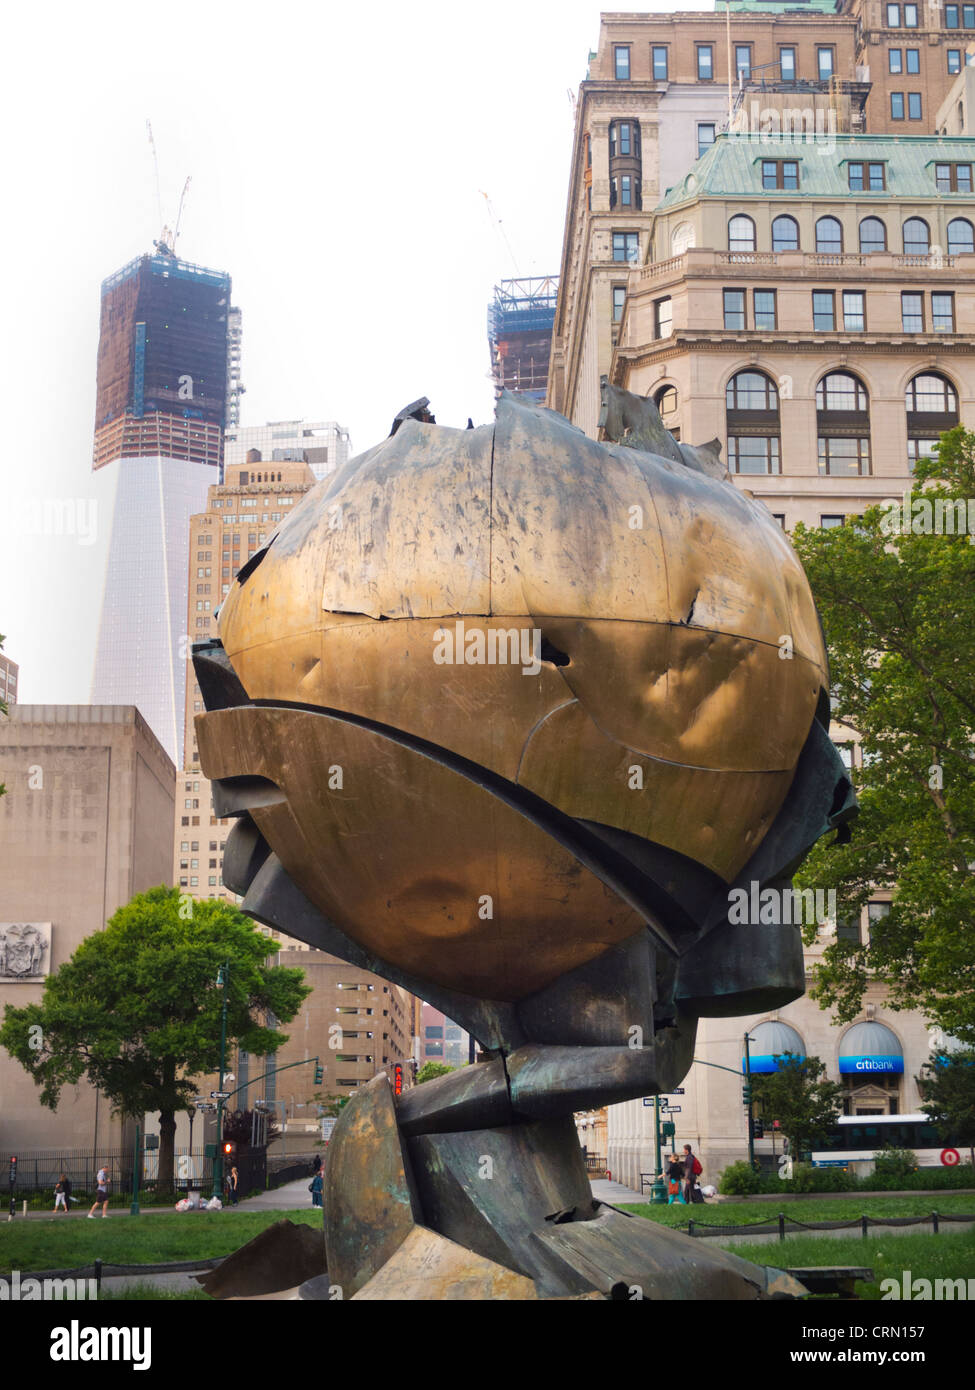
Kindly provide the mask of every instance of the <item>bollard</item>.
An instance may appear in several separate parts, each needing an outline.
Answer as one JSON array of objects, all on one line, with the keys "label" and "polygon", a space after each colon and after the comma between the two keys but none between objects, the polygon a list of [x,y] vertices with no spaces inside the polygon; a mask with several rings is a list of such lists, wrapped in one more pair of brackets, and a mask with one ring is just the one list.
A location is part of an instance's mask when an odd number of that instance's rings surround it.
[{"label": "bollard", "polygon": [[100,1297],[102,1273],[102,1268],[103,1262],[100,1258],[96,1258],[94,1263],[96,1286],[96,1297]]},{"label": "bollard", "polygon": [[694,1236],[694,1227],[695,1223],[693,1218],[689,1218],[688,1223],[688,1236]]},{"label": "bollard", "polygon": [[861,1227],[862,1235],[865,1239],[868,1234],[869,1218],[865,1215],[861,1215]]},{"label": "bollard", "polygon": [[933,1234],[939,1234],[939,1214],[934,1210],[931,1215]]},{"label": "bollard", "polygon": [[778,1213],[778,1219],[779,1237],[780,1241],[785,1241],[785,1218],[783,1213]]}]

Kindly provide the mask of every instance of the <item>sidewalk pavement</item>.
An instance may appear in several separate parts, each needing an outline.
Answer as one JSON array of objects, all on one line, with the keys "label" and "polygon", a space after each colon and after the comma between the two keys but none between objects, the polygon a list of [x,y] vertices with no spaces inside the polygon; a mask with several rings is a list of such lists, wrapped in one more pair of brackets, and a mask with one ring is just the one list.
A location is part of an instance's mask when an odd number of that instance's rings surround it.
[{"label": "sidewalk pavement", "polygon": [[[305,1207],[312,1208],[311,1195],[308,1189],[311,1179],[310,1175],[239,1202],[236,1208],[225,1203],[223,1212],[254,1210],[292,1210]],[[62,1223],[65,1219],[63,1213],[54,1214],[51,1210],[26,1212],[27,1220],[55,1220]],[[175,1209],[175,1204],[161,1206],[143,1206],[140,1210],[140,1215],[150,1215],[160,1212],[172,1213]],[[131,1215],[127,1207],[109,1207],[108,1217],[112,1218]],[[88,1207],[72,1207],[69,1219],[86,1219]],[[25,1217],[19,1207],[14,1220],[19,1223]],[[0,1224],[5,1220],[0,1212]],[[99,1213],[94,1219],[102,1220]],[[191,1212],[187,1216],[199,1215]]]},{"label": "sidewalk pavement", "polygon": [[590,1181],[593,1195],[596,1199],[611,1205],[629,1204],[649,1201],[649,1193],[643,1196],[634,1190],[615,1181],[604,1179],[595,1179]]}]

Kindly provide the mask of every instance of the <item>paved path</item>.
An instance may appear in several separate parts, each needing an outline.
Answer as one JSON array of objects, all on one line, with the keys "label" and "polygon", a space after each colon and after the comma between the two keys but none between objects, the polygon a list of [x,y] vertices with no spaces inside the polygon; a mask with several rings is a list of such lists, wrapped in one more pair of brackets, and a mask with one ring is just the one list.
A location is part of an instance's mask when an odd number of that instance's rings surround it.
[{"label": "paved path", "polygon": [[612,1205],[629,1204],[649,1201],[649,1193],[645,1196],[624,1185],[614,1181],[605,1179],[595,1179],[590,1181],[594,1198]]}]

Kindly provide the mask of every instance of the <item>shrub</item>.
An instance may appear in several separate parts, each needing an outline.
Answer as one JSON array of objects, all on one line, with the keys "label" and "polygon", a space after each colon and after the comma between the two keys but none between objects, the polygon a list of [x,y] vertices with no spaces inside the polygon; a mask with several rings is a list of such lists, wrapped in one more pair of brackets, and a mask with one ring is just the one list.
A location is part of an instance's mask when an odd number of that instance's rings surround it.
[{"label": "shrub", "polygon": [[918,1161],[914,1152],[907,1150],[885,1145],[876,1155],[874,1173],[880,1176],[907,1177],[918,1171]]},{"label": "shrub", "polygon": [[760,1193],[765,1186],[761,1173],[743,1159],[732,1163],[725,1168],[719,1178],[718,1189],[723,1195],[738,1196]]},{"label": "shrub", "polygon": [[856,1190],[857,1180],[853,1174],[839,1168],[814,1167],[808,1163],[794,1163],[792,1179],[781,1182],[782,1190],[797,1193],[842,1192]]}]

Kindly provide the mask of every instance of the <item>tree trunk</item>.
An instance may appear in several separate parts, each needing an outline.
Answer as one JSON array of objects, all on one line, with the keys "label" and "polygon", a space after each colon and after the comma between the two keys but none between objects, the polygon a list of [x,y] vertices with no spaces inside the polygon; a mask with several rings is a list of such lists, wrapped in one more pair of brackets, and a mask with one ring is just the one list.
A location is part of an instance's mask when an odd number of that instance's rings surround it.
[{"label": "tree trunk", "polygon": [[171,1110],[160,1111],[160,1141],[158,1167],[157,1189],[164,1192],[173,1191],[174,1165],[174,1153],[176,1126],[175,1113]]}]

